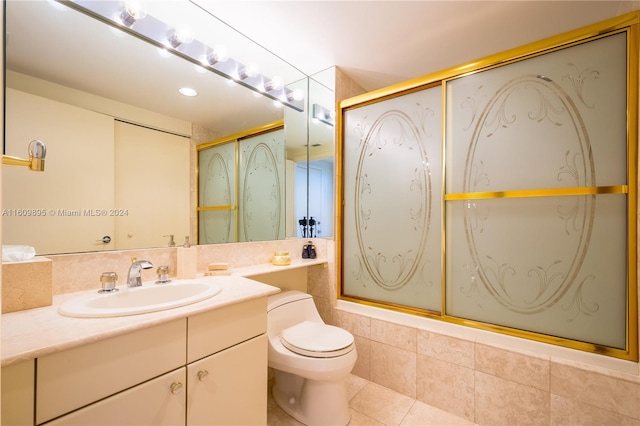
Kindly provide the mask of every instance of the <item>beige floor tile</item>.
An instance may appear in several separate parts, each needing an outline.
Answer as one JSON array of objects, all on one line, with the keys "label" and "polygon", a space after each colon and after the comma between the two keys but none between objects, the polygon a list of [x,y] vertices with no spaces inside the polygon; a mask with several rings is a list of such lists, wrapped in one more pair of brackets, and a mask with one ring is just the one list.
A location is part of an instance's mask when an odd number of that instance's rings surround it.
[{"label": "beige floor tile", "polygon": [[351,409],[351,419],[348,426],[387,426],[383,423],[379,422],[372,418],[354,409]]},{"label": "beige floor tile", "polygon": [[350,407],[355,410],[368,416],[386,425],[399,425],[410,409],[413,404],[414,399],[387,388],[371,382],[366,385],[350,402]]},{"label": "beige floor tile", "polygon": [[276,405],[276,406],[268,410],[267,421],[267,426],[305,426],[293,418],[282,409]]},{"label": "beige floor tile", "polygon": [[472,426],[473,423],[447,412],[418,401],[416,401],[401,423],[402,426]]},{"label": "beige floor tile", "polygon": [[348,399],[350,400],[366,386],[370,382],[365,379],[352,374],[347,377],[346,386],[347,384],[347,391]]},{"label": "beige floor tile", "polygon": [[[347,393],[350,400],[351,416],[349,426],[454,426],[474,426],[469,421],[409,397],[400,393],[352,374],[347,377]],[[291,417],[277,405],[269,393],[267,405],[268,409],[267,426],[304,426]]]}]

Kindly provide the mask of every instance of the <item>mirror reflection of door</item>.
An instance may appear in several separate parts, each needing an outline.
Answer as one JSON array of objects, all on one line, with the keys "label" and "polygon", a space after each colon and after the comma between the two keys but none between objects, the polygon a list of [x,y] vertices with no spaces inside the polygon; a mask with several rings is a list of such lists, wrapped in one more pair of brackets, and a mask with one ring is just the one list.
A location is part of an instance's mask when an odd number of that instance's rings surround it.
[{"label": "mirror reflection of door", "polygon": [[5,154],[24,157],[31,139],[42,139],[47,145],[48,153],[44,173],[32,173],[21,167],[2,167],[2,176],[3,188],[3,245],[32,245],[38,254],[113,249],[113,242],[106,244],[100,240],[105,236],[113,237],[114,225],[112,216],[91,214],[99,210],[113,207],[114,186],[113,118],[108,116],[17,90],[6,88]]},{"label": "mirror reflection of door", "polygon": [[329,237],[333,235],[334,220],[333,215],[333,206],[334,202],[333,197],[333,162],[330,160],[317,160],[309,162],[309,188],[308,192],[309,202],[309,212],[310,216],[316,218],[316,237]]},{"label": "mirror reflection of door", "polygon": [[285,138],[282,122],[277,122],[263,127],[269,127],[269,131],[261,131],[256,134],[250,129],[241,136],[232,136],[198,146],[198,244],[277,240],[285,238],[287,199],[294,194],[287,194],[287,188],[285,184],[286,168]]},{"label": "mirror reflection of door", "polygon": [[[299,227],[297,236],[300,238],[332,237],[334,226],[333,208],[334,204],[333,195],[334,186],[333,171],[333,163],[331,159],[326,160],[315,160],[309,162],[308,173],[308,188],[307,185],[307,167],[305,162],[297,163],[295,181],[296,187],[308,195],[308,205],[303,203],[297,203],[295,208],[298,219]],[[309,216],[306,215],[307,207]],[[305,229],[304,223],[308,224]],[[305,218],[309,219],[305,223]],[[297,200],[302,198],[295,197]]]},{"label": "mirror reflection of door", "polygon": [[284,130],[280,129],[253,137],[241,140],[239,144],[239,221],[239,241],[263,241],[284,239],[285,233],[285,155]]},{"label": "mirror reflection of door", "polygon": [[198,244],[227,243],[237,241],[236,210],[236,143],[226,143],[209,147],[198,151]]},{"label": "mirror reflection of door", "polygon": [[189,236],[190,202],[189,198],[190,176],[189,160],[190,154],[190,142],[188,138],[127,123],[115,121],[115,208],[113,212],[116,226],[115,249],[167,246],[173,237],[177,243],[182,243],[185,236]]}]

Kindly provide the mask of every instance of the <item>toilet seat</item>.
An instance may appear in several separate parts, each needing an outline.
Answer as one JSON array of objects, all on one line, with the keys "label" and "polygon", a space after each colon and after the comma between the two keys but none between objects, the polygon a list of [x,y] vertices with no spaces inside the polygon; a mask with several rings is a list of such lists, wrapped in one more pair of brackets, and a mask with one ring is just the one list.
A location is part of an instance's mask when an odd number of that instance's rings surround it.
[{"label": "toilet seat", "polygon": [[319,358],[324,358],[337,357],[345,354],[353,350],[354,337],[344,329],[322,323],[318,323],[309,321],[304,321],[282,331],[280,338],[282,344],[291,351],[300,355]]}]

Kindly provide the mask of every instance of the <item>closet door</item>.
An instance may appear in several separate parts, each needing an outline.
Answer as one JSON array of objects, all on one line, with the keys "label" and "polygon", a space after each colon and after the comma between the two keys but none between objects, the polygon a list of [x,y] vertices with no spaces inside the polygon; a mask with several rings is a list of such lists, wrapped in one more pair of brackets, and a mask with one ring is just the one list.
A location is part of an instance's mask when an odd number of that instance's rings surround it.
[{"label": "closet door", "polygon": [[113,249],[113,243],[106,244],[101,241],[103,236],[113,236],[113,217],[99,213],[113,207],[114,156],[113,151],[113,118],[108,116],[13,89],[7,89],[5,154],[28,159],[28,146],[31,140],[39,139],[46,143],[47,153],[44,172],[29,171],[26,167],[2,166],[3,200],[3,244],[24,244],[33,246],[38,254],[91,251]]},{"label": "closet door", "polygon": [[115,202],[116,210],[115,223],[116,249],[168,246],[169,240],[168,235],[173,235],[177,243],[182,244],[184,237],[189,235],[190,209],[190,138],[175,135],[127,123],[116,121],[115,126]]}]

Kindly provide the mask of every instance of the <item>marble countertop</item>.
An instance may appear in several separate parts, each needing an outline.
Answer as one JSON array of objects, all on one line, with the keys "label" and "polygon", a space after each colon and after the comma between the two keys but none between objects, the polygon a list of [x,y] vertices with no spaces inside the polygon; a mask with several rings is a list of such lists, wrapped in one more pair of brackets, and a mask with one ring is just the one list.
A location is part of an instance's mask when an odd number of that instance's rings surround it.
[{"label": "marble countertop", "polygon": [[[244,273],[227,276],[198,277],[198,280],[206,280],[221,286],[223,290],[212,298],[186,306],[151,313],[109,318],[76,318],[64,316],[58,313],[58,307],[65,301],[81,294],[96,292],[94,290],[54,296],[51,306],[3,314],[1,320],[1,363],[2,367],[43,356],[52,353],[122,334],[240,302],[279,293],[280,289],[243,277]],[[275,270],[266,266],[260,270],[267,272]],[[153,285],[148,282],[142,285]],[[297,267],[309,265],[303,264]]]},{"label": "marble countertop", "polygon": [[232,275],[236,275],[246,277],[268,273],[275,272],[304,267],[323,264],[327,263],[327,259],[323,258],[318,258],[314,259],[302,259],[292,260],[290,265],[284,265],[276,266],[269,264],[263,264],[234,268],[230,270]]}]

